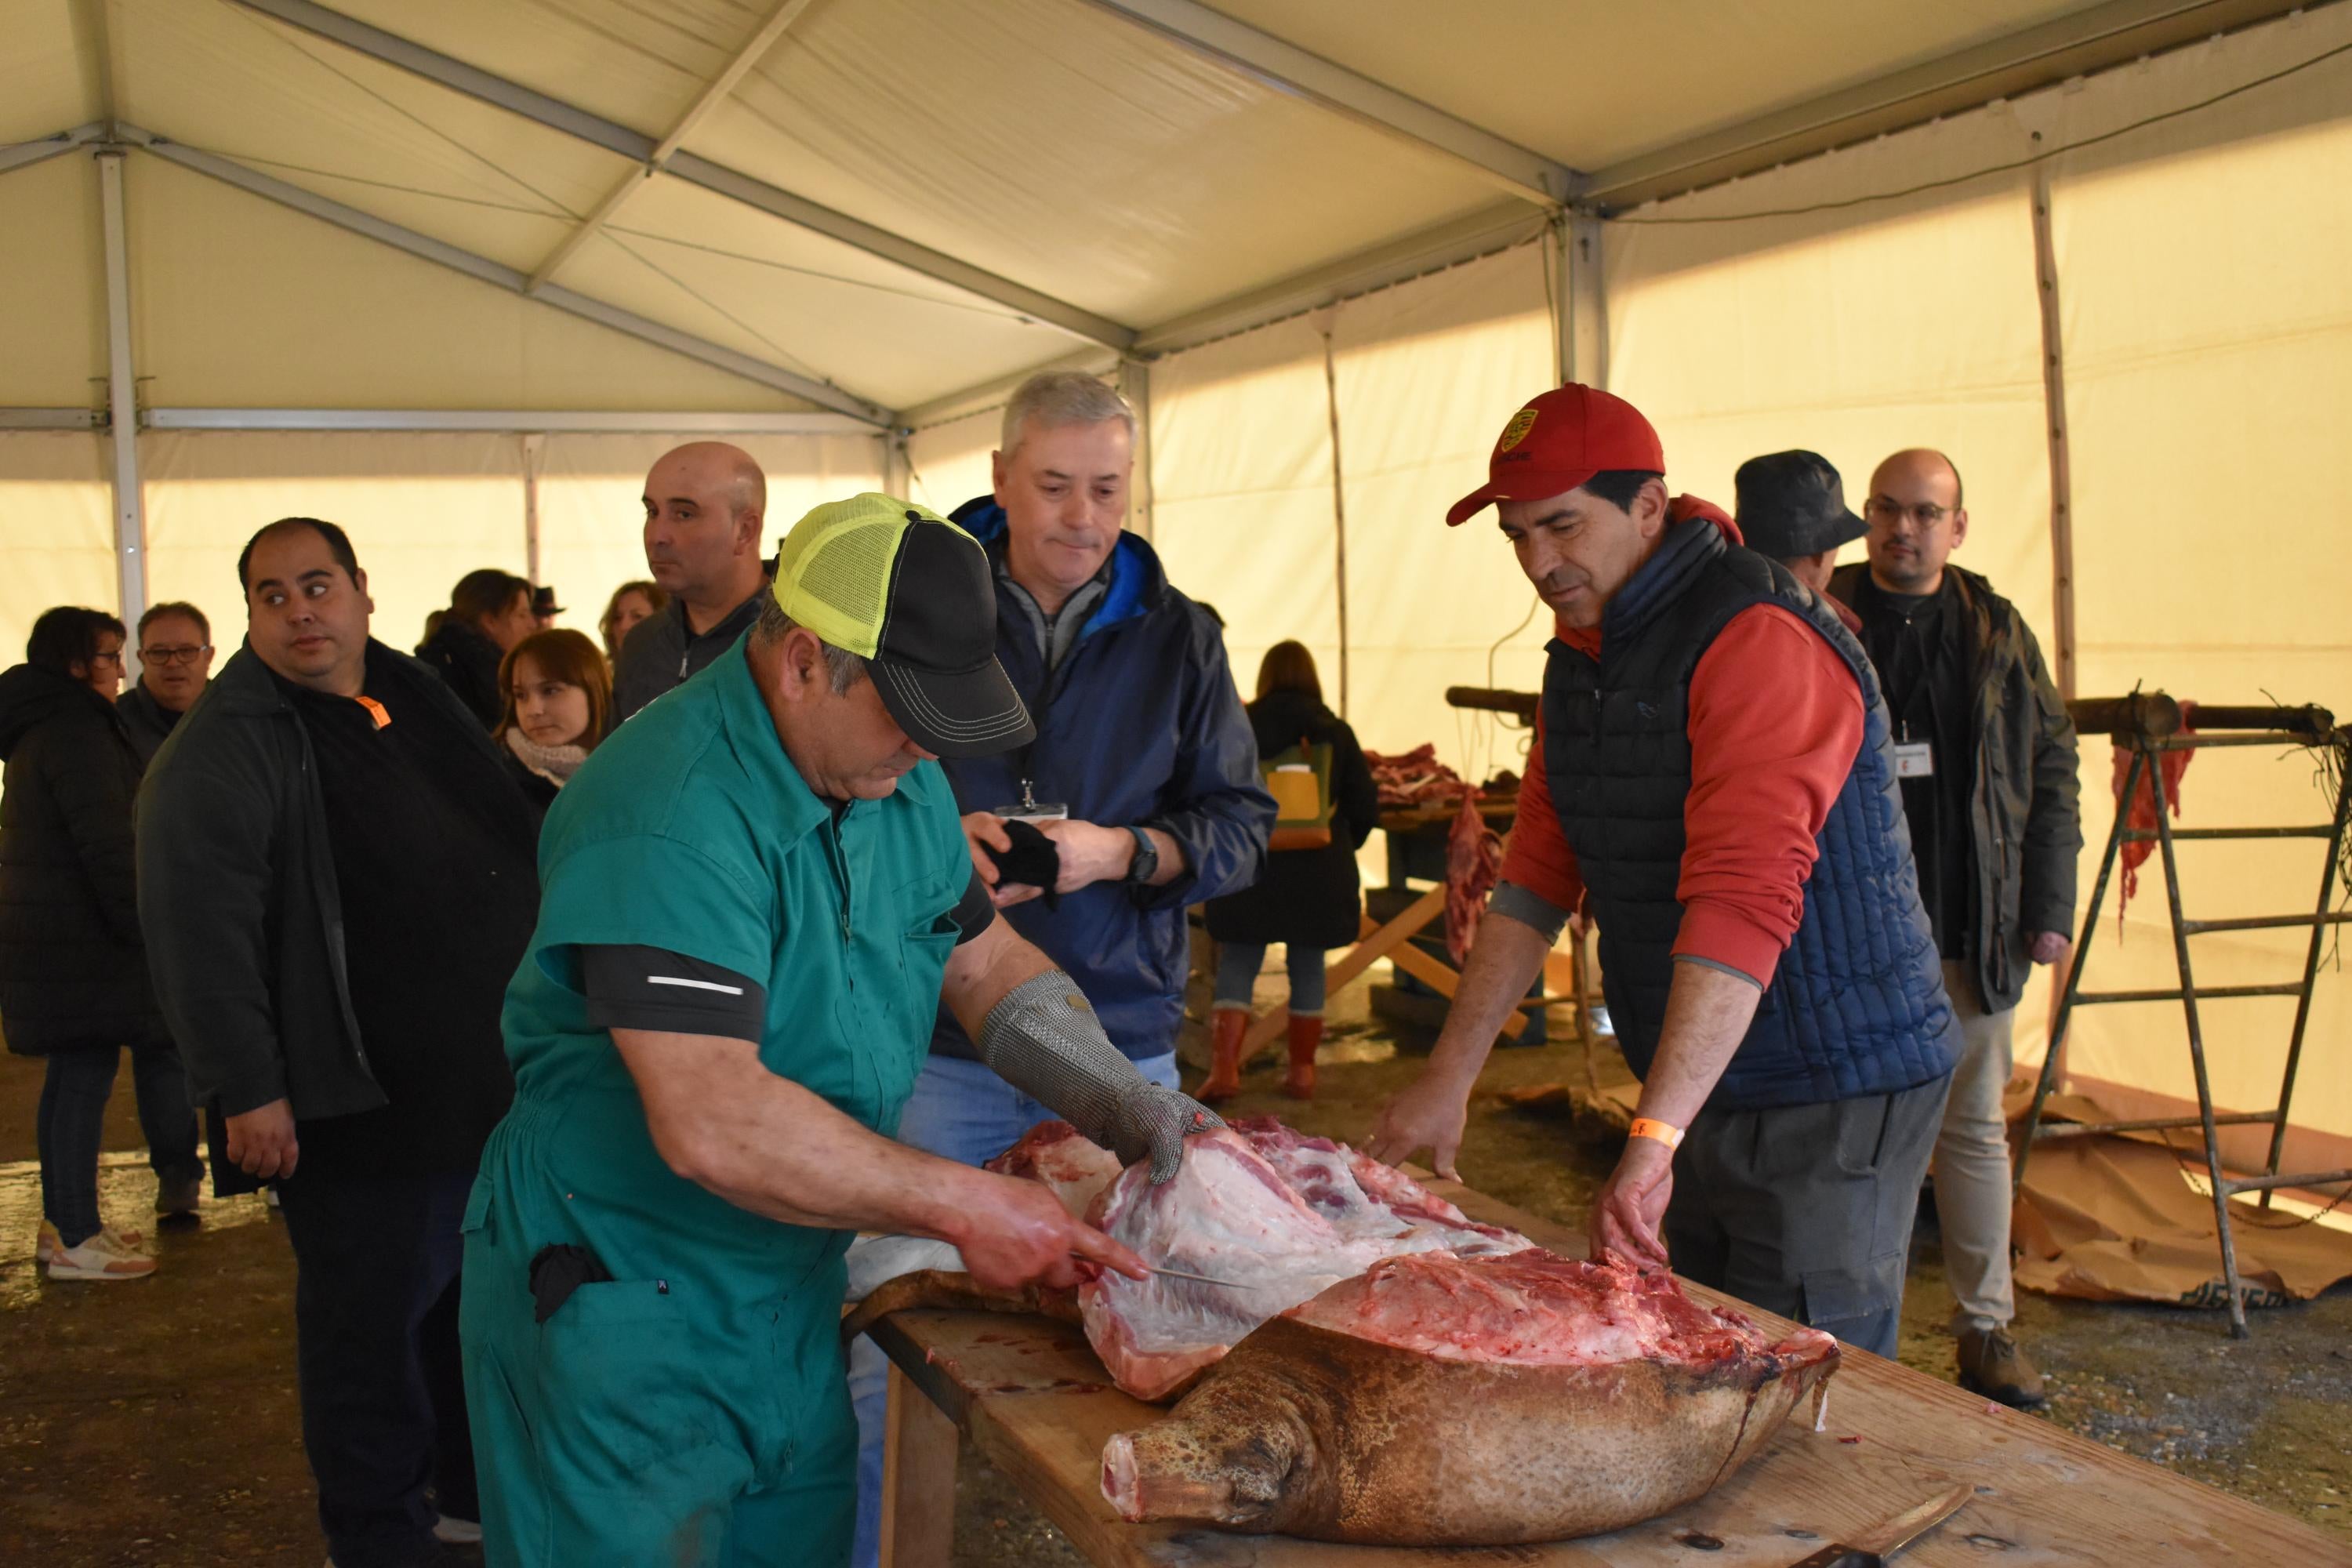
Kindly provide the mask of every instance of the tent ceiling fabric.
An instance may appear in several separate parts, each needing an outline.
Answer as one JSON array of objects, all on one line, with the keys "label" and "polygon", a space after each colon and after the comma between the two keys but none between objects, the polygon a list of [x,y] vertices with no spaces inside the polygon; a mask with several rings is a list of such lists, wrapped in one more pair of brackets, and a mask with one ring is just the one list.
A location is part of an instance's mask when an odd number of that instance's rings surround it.
[{"label": "tent ceiling fabric", "polygon": [[1884,0],[1802,0],[1796,4],[1727,4],[1722,0],[1657,0],[1637,6],[1600,0],[1502,0],[1446,9],[1444,48],[1431,48],[1427,6],[1415,0],[1359,0],[1339,7],[1317,0],[1219,0],[1220,10],[1538,152],[1588,171],[2090,7],[2096,0],[1948,0],[1935,5],[1884,4]]}]

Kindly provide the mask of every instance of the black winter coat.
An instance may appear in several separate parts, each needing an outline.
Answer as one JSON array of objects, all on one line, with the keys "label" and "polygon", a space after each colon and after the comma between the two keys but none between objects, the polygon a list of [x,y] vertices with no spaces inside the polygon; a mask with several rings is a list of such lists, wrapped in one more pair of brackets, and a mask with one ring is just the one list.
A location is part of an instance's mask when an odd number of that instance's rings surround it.
[{"label": "black winter coat", "polygon": [[495,730],[502,716],[505,697],[499,687],[499,673],[503,656],[496,642],[479,628],[446,615],[432,636],[415,650],[417,658],[434,669],[480,721],[486,731]]},{"label": "black winter coat", "polygon": [[1353,731],[1318,700],[1297,691],[1272,692],[1246,708],[1260,757],[1273,757],[1305,740],[1333,747],[1333,841],[1321,848],[1268,852],[1264,873],[1254,886],[1206,904],[1208,931],[1217,942],[1292,944],[1327,950],[1352,945],[1360,934],[1360,908],[1356,853],[1378,822],[1378,789]]},{"label": "black winter coat", "polygon": [[143,765],[114,706],[89,687],[61,673],[22,664],[0,675],[0,757],[6,761],[0,801],[0,1024],[11,1051],[30,1057],[85,1046],[113,1046],[168,1039],[149,978],[136,907],[133,805]]},{"label": "black winter coat", "polygon": [[[2076,738],[2071,719],[2043,662],[2036,639],[2021,614],[1980,575],[1948,564],[1972,623],[1975,760],[1969,814],[1979,922],[1969,946],[1983,1008],[1990,1013],[2017,1007],[2032,971],[2030,935],[2045,931],[2073,935],[2081,834]],[[1841,567],[1831,581],[1830,594],[1851,606],[1866,563]]]}]

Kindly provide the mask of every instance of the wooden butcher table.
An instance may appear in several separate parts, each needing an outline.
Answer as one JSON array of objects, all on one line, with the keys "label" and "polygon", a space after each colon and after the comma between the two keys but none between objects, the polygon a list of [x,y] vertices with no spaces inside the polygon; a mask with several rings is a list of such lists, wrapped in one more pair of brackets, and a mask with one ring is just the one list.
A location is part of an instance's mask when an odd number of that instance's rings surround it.
[{"label": "wooden butcher table", "polygon": [[[1544,1545],[1451,1550],[1353,1546],[1120,1520],[1100,1494],[1100,1451],[1109,1436],[1159,1420],[1162,1411],[1118,1392],[1078,1330],[1035,1317],[912,1310],[880,1321],[871,1333],[893,1360],[882,1559],[885,1568],[942,1568],[950,1561],[958,1428],[1095,1563],[1132,1568],[1402,1568],[1407,1564],[1511,1564],[1517,1568],[1789,1568],[1832,1540],[1858,1533],[1962,1481],[1975,1488],[1974,1499],[1900,1559],[1901,1568],[2014,1568],[2059,1563],[2156,1568],[2160,1564],[2352,1565],[2352,1549],[2282,1515],[2152,1466],[1888,1361],[1851,1350],[1831,1384],[1823,1433],[1811,1432],[1809,1400],[1746,1468],[1697,1501],[1659,1519],[1612,1534]],[[1426,1183],[1475,1218],[1517,1228],[1554,1251],[1582,1257],[1582,1237],[1454,1184]]]}]

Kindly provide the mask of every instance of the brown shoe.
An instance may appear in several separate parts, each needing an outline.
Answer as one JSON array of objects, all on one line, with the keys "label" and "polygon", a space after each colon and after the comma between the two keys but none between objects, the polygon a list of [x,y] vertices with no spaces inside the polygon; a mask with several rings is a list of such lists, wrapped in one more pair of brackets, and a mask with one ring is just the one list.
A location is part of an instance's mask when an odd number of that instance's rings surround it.
[{"label": "brown shoe", "polygon": [[1309,1100],[1314,1098],[1316,1080],[1316,1057],[1323,1036],[1324,1019],[1320,1016],[1302,1016],[1292,1015],[1287,1021],[1287,1047],[1288,1068],[1283,1089],[1284,1095],[1295,1100]]},{"label": "brown shoe", "polygon": [[1213,1065],[1210,1072],[1195,1097],[1204,1103],[1217,1104],[1238,1093],[1242,1042],[1252,1016],[1237,1008],[1218,1008],[1213,1014]]},{"label": "brown shoe", "polygon": [[2047,1398],[2043,1379],[2005,1327],[1990,1330],[1965,1330],[1958,1335],[1958,1384],[2013,1408],[2029,1409],[2042,1405]]}]

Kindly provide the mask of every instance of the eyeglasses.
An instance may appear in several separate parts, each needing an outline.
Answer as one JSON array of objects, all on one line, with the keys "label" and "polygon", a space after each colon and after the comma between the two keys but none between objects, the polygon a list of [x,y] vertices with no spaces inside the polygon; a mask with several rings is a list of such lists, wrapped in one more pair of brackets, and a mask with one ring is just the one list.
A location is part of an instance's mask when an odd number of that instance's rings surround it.
[{"label": "eyeglasses", "polygon": [[1864,515],[1868,521],[1889,526],[1907,515],[1922,530],[1931,529],[1951,514],[1951,510],[1935,503],[1924,502],[1907,508],[1887,498],[1874,497],[1865,502]]},{"label": "eyeglasses", "polygon": [[212,645],[180,645],[140,649],[139,656],[142,664],[152,666],[165,666],[178,664],[192,664],[202,657],[214,651]]},{"label": "eyeglasses", "polygon": [[100,651],[93,655],[89,661],[93,667],[111,665],[119,670],[123,665],[123,658],[119,650]]}]

